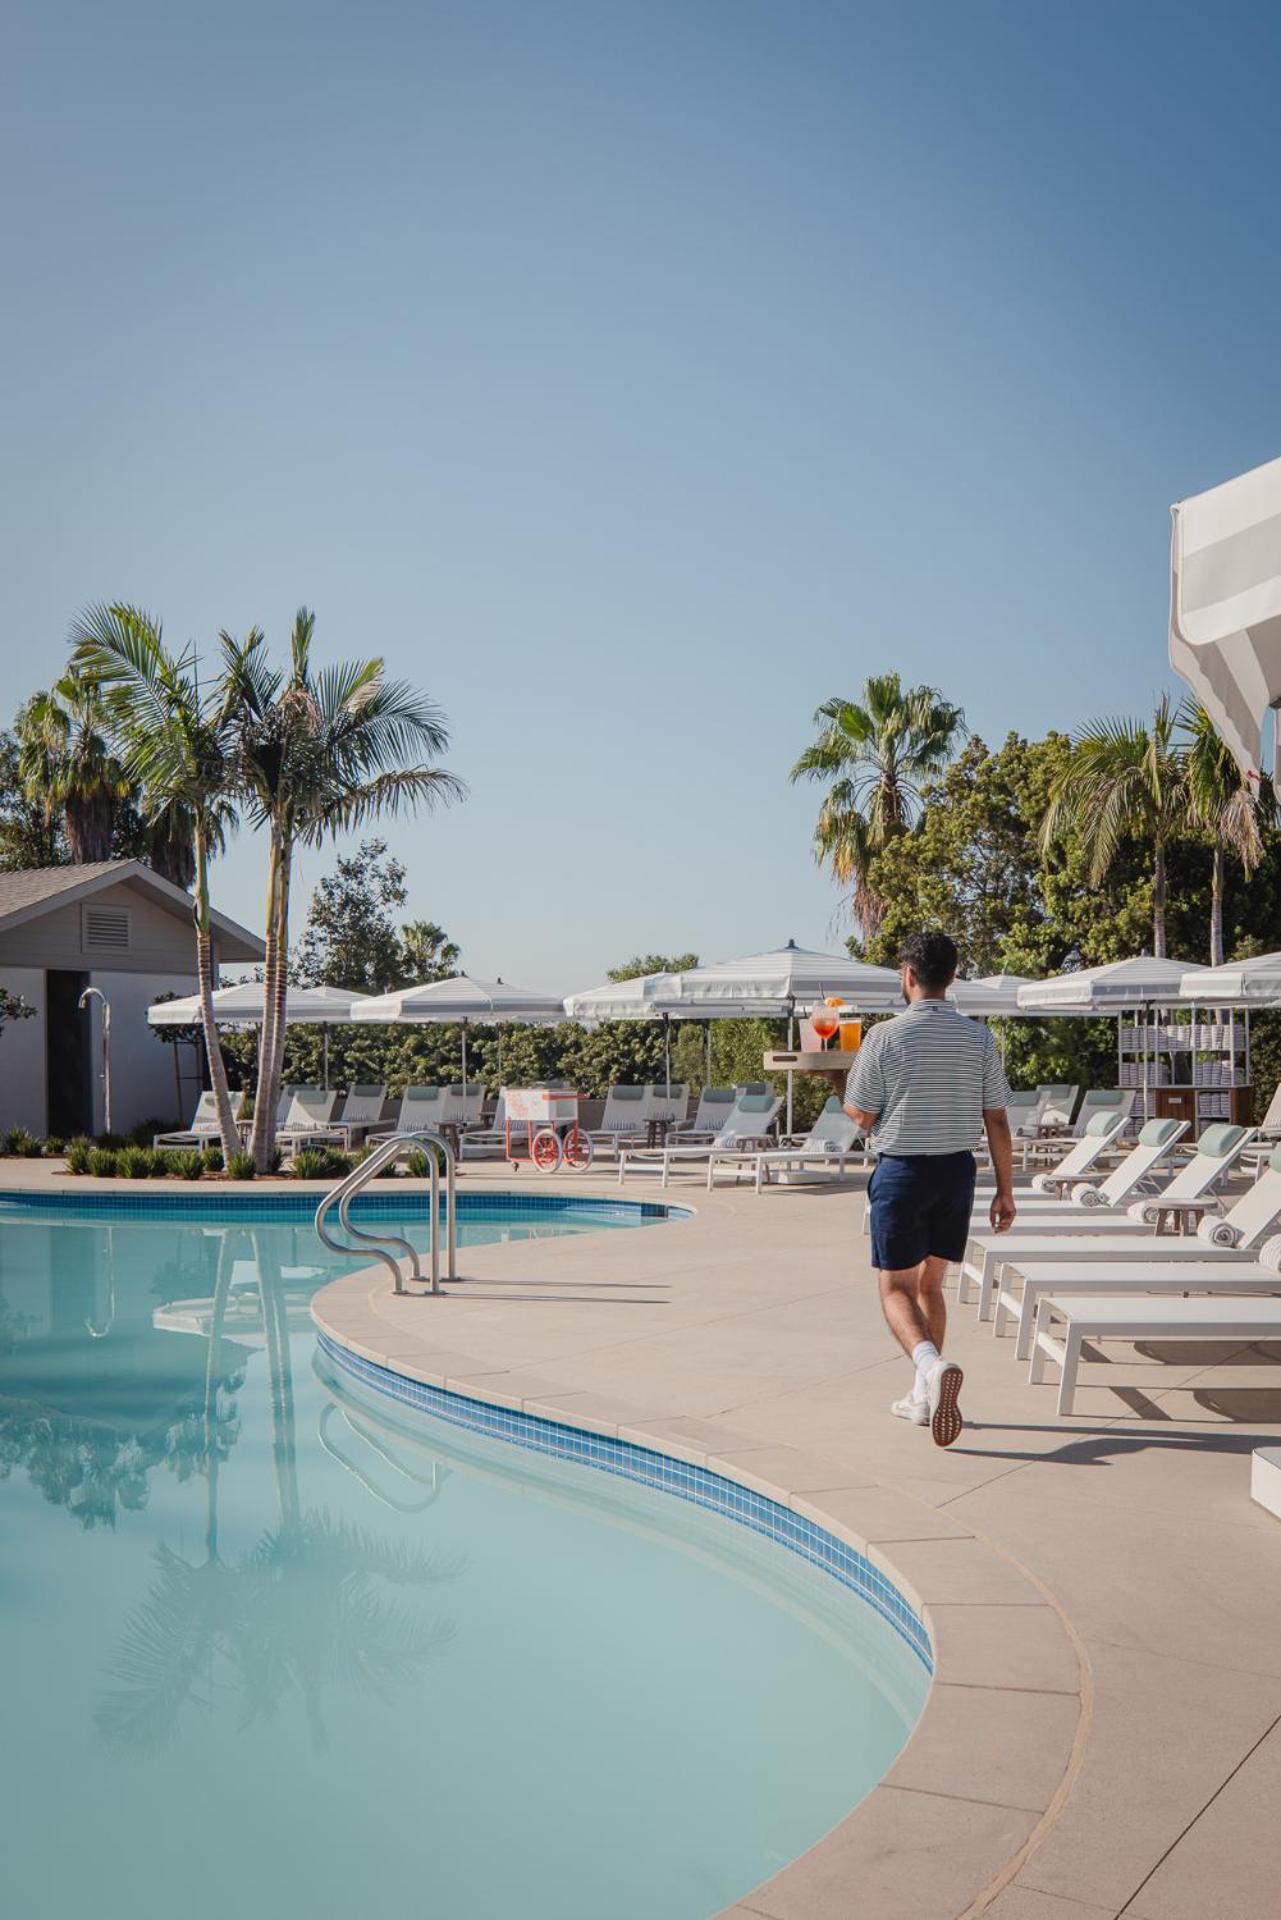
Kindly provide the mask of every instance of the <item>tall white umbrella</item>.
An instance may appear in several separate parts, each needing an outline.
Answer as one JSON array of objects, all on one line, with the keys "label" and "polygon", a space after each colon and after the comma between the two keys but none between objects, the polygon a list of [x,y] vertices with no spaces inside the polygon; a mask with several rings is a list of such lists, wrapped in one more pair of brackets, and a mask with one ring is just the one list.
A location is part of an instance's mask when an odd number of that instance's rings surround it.
[{"label": "tall white umbrella", "polygon": [[567,997],[563,1003],[566,1016],[590,1027],[604,1021],[639,1020],[663,1020],[666,1090],[671,1092],[671,1005],[676,989],[676,976],[665,971],[616,982],[607,982],[598,987]]},{"label": "tall white umbrella", "polygon": [[676,976],[678,985],[677,1006],[688,1011],[718,1007],[734,1017],[791,1017],[795,1012],[809,1010],[831,997],[841,996],[853,1011],[886,1011],[902,1005],[899,973],[850,958],[804,949],[791,940],[784,947],[683,972]]},{"label": "tall white umbrella", "polygon": [[1005,973],[971,979],[957,979],[948,991],[948,1000],[966,1015],[984,1018],[1016,1016],[1020,1013],[1019,990],[1034,983],[1029,978]]},{"label": "tall white umbrella", "polygon": [[1281,458],[1177,504],[1172,508],[1171,589],[1169,652],[1171,663],[1206,710],[1245,773],[1258,769],[1263,758],[1265,715],[1273,708],[1275,729],[1281,704]]},{"label": "tall white umbrella", "polygon": [[[1154,1008],[1179,1002],[1182,982],[1188,975],[1204,971],[1193,963],[1144,955],[1087,969],[1068,972],[1019,988],[1018,999],[1021,1010],[1027,1014],[1110,1015],[1119,1019],[1126,1012],[1142,1012],[1147,1017]],[[1144,1117],[1148,1112],[1148,1041],[1145,1036],[1142,1052],[1141,1077]]]},{"label": "tall white umbrella", "polygon": [[1210,969],[1200,969],[1184,977],[1180,997],[1207,1006],[1237,1008],[1281,1006],[1281,953],[1274,952]]},{"label": "tall white umbrella", "polygon": [[[324,1036],[324,1083],[329,1085],[328,1030],[329,1025],[348,1023],[355,1019],[355,1010],[368,996],[326,985],[302,987],[289,985],[285,995],[285,1024],[319,1025],[326,1029]],[[212,996],[216,1024],[232,1027],[260,1026],[263,1019],[263,986],[250,980],[215,990]],[[201,1017],[199,995],[152,1004],[147,1013],[148,1024],[156,1028],[198,1025]]]},{"label": "tall white umbrella", "polygon": [[354,1017],[361,1023],[458,1024],[462,1034],[462,1078],[465,1087],[467,1075],[467,1025],[553,1024],[565,1018],[563,999],[547,993],[459,975],[447,979],[365,999]]}]

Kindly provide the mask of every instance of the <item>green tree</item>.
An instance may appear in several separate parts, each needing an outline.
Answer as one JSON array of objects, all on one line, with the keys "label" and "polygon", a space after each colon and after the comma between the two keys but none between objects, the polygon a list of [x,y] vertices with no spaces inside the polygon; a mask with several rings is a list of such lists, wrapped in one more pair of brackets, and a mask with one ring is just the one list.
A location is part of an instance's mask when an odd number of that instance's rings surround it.
[{"label": "green tree", "polygon": [[20,994],[15,994],[0,985],[0,1035],[3,1035],[5,1024],[33,1017],[36,1010],[27,1003]]},{"label": "green tree", "polygon": [[240,1148],[213,1006],[214,974],[209,866],[234,818],[233,711],[226,686],[215,683],[202,692],[194,652],[175,657],[164,646],[160,623],[134,607],[121,603],[87,609],[74,626],[76,669],[97,688],[100,723],[112,737],[124,780],[136,786],[143,822],[184,822],[189,831],[195,890],[193,904],[200,1017],[225,1156]]},{"label": "green tree", "polygon": [[692,970],[700,966],[699,956],[692,951],[669,956],[653,953],[634,956],[620,966],[607,970],[607,979],[613,982],[621,982],[660,973],[675,973]]},{"label": "green tree", "polygon": [[28,800],[42,808],[46,833],[60,822],[72,862],[100,862],[112,858],[118,819],[129,793],[128,780],[110,745],[100,686],[90,673],[73,666],[51,689],[34,694],[19,711],[15,724],[19,772]]},{"label": "green tree", "polygon": [[1223,915],[1228,861],[1235,858],[1248,881],[1263,859],[1262,813],[1276,810],[1271,784],[1244,775],[1204,709],[1188,701],[1180,711],[1179,722],[1185,736],[1184,759],[1188,804],[1192,822],[1210,841],[1212,861],[1210,913],[1210,964],[1222,965],[1225,958]]},{"label": "green tree", "polygon": [[449,742],[441,712],[423,695],[387,676],[381,658],[349,662],[317,672],[311,661],[314,616],[303,607],[294,620],[287,671],[271,668],[256,630],[242,646],[222,635],[225,683],[234,720],[239,781],[255,823],[265,826],[269,835],[264,1008],[251,1147],[258,1170],[266,1171],[273,1142],[285,1044],[284,1004],[288,978],[290,896],[294,855],[298,844],[321,844],[329,835],[358,828],[382,816],[460,797],[464,789],[455,776],[433,763]]},{"label": "green tree", "polygon": [[404,924],[401,931],[400,954],[401,979],[405,985],[426,984],[452,977],[461,970],[461,949],[438,924],[431,921],[415,920]]},{"label": "green tree", "polygon": [[364,993],[383,993],[402,983],[402,957],[395,913],[407,899],[404,864],[388,855],[386,840],[375,838],[362,842],[355,854],[338,857],[335,871],[321,880],[312,897],[307,924],[292,971],[301,984],[326,984]]},{"label": "green tree", "polygon": [[20,750],[17,736],[12,731],[0,731],[0,871],[28,870],[62,864],[68,859],[65,838],[55,809],[47,805],[45,796],[30,791],[20,772]]},{"label": "green tree", "polygon": [[1068,834],[1087,850],[1090,876],[1096,883],[1106,876],[1127,842],[1138,842],[1151,853],[1151,901],[1153,953],[1166,958],[1169,850],[1192,830],[1185,757],[1169,696],[1160,700],[1150,725],[1131,718],[1110,718],[1089,723],[1074,733],[1071,752],[1053,788],[1041,832],[1042,847],[1048,850]]},{"label": "green tree", "polygon": [[852,908],[866,941],[876,937],[885,906],[871,881],[872,863],[893,838],[909,829],[919,810],[922,784],[947,764],[965,733],[964,713],[927,685],[904,689],[896,671],[868,678],[859,701],[835,697],[824,702],[813,717],[820,736],[797,760],[789,777],[825,782],[828,788],[813,833],[815,858],[830,867],[837,884],[852,889]]}]

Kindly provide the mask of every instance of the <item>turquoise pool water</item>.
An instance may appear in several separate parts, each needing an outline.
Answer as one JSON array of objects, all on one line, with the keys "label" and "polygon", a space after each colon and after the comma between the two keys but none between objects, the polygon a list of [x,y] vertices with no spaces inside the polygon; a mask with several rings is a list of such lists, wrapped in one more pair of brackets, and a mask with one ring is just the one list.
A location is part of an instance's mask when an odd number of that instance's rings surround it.
[{"label": "turquoise pool water", "polygon": [[[305,1219],[87,1217],[0,1207],[0,1839],[5,1911],[26,1920],[257,1920],[394,1914],[398,1920],[705,1920],[811,1844],[878,1780],[907,1736],[929,1684],[924,1664],[888,1623],[829,1575],[739,1524],[656,1490],[433,1419],[340,1372],[318,1350],[307,1309],[314,1288],[351,1263],[324,1255]],[[602,1225],[591,1213],[468,1209],[462,1242]],[[649,1218],[607,1210],[604,1225]]]}]

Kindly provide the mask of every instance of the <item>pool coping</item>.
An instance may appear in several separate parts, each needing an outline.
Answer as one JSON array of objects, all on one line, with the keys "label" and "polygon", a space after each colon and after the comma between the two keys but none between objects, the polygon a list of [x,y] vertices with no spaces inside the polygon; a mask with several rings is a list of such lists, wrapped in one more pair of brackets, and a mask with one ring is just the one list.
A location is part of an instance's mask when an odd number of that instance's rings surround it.
[{"label": "pool coping", "polygon": [[[392,1372],[497,1409],[517,1410],[588,1435],[605,1435],[708,1470],[810,1521],[865,1558],[896,1586],[924,1623],[934,1652],[934,1677],[918,1726],[883,1781],[812,1847],[722,1913],[718,1920],[850,1920],[853,1900],[876,1920],[977,1920],[1023,1872],[1064,1806],[1081,1764],[1093,1707],[1089,1657],[1061,1605],[1041,1580],[1007,1551],[898,1485],[845,1471],[837,1484],[829,1463],[790,1446],[744,1449],[743,1436],[718,1419],[651,1417],[615,1397],[558,1387],[542,1363],[535,1383],[517,1361],[486,1360],[483,1372],[457,1352],[443,1357],[426,1332],[405,1320],[383,1270],[364,1268],[333,1282],[312,1300],[312,1319],[330,1339]],[[276,1195],[315,1199],[333,1183],[265,1178],[238,1192],[216,1185],[67,1176],[55,1163],[19,1161],[6,1168],[5,1189],[21,1199],[192,1199],[234,1207]],[[728,1237],[751,1212],[751,1196],[736,1190],[682,1192],[674,1205],[683,1248],[706,1263],[733,1263]],[[666,1242],[665,1234],[589,1234],[543,1242],[562,1271],[601,1247],[618,1263],[628,1244]],[[548,1180],[548,1198],[602,1201],[599,1179]],[[877,1524],[856,1527],[835,1510],[851,1493],[879,1508]],[[476,1248],[470,1260],[500,1269],[521,1258],[521,1243]],[[512,1188],[508,1170],[467,1171],[482,1199]],[[950,1567],[928,1565],[933,1547],[951,1541]],[[958,1598],[953,1575],[963,1559],[968,1598]]]},{"label": "pool coping", "polygon": [[[1061,1607],[1036,1576],[1001,1549],[964,1528],[971,1588],[990,1597],[956,1604],[951,1569],[906,1572],[885,1532],[903,1543],[938,1540],[947,1523],[936,1510],[902,1489],[864,1481],[896,1518],[862,1531],[834,1511],[831,1466],[795,1449],[775,1449],[766,1468],[732,1457],[738,1437],[718,1421],[646,1419],[604,1396],[585,1414],[580,1392],[551,1390],[544,1375],[533,1393],[516,1367],[505,1389],[498,1369],[484,1383],[431,1363],[432,1343],[402,1326],[393,1331],[374,1303],[393,1299],[382,1270],[365,1269],[331,1283],[312,1299],[312,1318],[325,1339],[368,1365],[423,1388],[640,1449],[708,1472],[814,1526],[890,1581],[924,1625],[933,1654],[933,1679],[919,1723],[883,1781],[820,1841],[727,1910],[721,1920],[825,1920],[848,1915],[855,1888],[879,1920],[975,1920],[1017,1876],[1059,1814],[1079,1766],[1090,1716],[1089,1660]],[[1012,1625],[1011,1607],[1020,1609],[1013,1637],[1019,1645],[1003,1673],[988,1653],[980,1680],[966,1652],[977,1644],[1001,1646]],[[681,1234],[714,1234],[717,1206],[694,1204]],[[1011,1806],[1010,1781],[1024,1782],[1018,1806]],[[490,1260],[513,1250],[490,1247]]]}]

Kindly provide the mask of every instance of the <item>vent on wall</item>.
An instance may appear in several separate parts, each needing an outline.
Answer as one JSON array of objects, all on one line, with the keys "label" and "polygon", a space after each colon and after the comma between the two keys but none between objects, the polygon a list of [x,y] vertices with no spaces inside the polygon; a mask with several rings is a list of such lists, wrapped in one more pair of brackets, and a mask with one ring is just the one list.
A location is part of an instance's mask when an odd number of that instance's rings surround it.
[{"label": "vent on wall", "polygon": [[130,918],[128,910],[87,904],[82,907],[82,949],[86,952],[120,953],[128,951],[130,944]]}]

